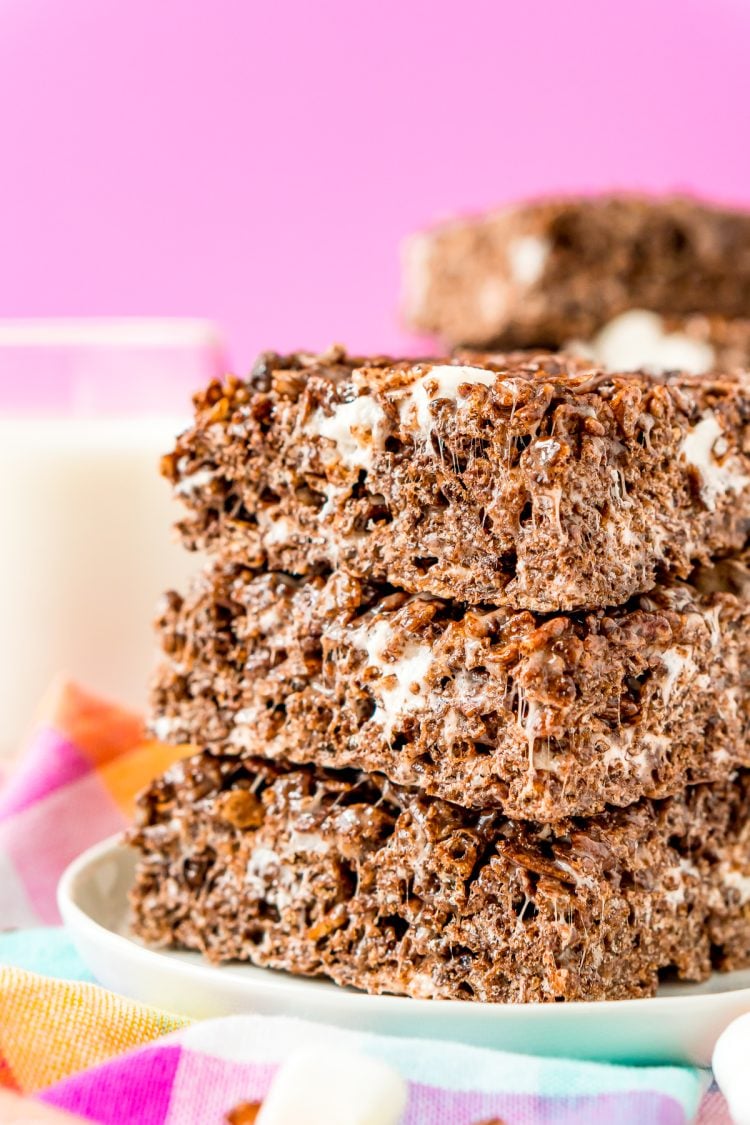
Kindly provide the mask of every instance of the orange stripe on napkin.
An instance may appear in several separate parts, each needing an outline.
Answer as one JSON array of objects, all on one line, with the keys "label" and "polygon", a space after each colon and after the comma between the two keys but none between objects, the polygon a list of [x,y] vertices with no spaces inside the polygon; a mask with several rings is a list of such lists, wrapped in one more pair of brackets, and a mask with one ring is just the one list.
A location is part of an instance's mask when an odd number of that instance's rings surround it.
[{"label": "orange stripe on napkin", "polygon": [[88,692],[72,681],[58,678],[52,685],[42,703],[38,718],[41,723],[52,727],[69,740],[95,765],[100,765],[118,757],[142,743],[146,736],[143,717],[115,703]]},{"label": "orange stripe on napkin", "polygon": [[98,770],[98,776],[101,781],[127,820],[132,818],[137,793],[177,761],[197,753],[197,747],[189,745],[172,746],[155,741],[149,741],[119,758],[109,762]]}]

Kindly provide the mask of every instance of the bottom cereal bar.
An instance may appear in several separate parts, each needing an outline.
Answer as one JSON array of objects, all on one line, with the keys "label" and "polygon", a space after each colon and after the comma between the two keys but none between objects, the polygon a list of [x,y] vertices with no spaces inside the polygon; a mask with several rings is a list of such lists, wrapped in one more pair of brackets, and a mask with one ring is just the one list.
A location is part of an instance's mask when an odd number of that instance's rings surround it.
[{"label": "bottom cereal bar", "polygon": [[648,800],[586,820],[569,819],[546,825],[510,821],[497,810],[469,810],[357,771],[329,771],[202,752],[175,766],[140,797],[137,823],[127,837],[140,853],[132,899],[135,931],[145,942],[199,949],[214,961],[240,959],[298,974],[327,976],[342,985],[415,997],[515,1002],[612,999],[653,995],[662,973],[697,981],[714,969],[733,969],[750,963],[750,771],[739,771],[728,784],[694,786],[677,798]]}]

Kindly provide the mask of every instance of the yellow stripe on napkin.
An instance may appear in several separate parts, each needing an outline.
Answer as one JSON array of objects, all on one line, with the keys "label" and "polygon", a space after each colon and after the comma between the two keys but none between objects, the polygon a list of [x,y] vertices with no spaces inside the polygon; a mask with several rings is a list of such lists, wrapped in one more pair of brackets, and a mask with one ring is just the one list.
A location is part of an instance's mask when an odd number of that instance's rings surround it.
[{"label": "yellow stripe on napkin", "polygon": [[191,1022],[181,1017],[171,1015],[113,994],[94,984],[59,981],[11,967],[0,967],[0,1068],[5,1084],[30,1095],[85,1069],[102,1063],[128,1050],[156,1039]]}]

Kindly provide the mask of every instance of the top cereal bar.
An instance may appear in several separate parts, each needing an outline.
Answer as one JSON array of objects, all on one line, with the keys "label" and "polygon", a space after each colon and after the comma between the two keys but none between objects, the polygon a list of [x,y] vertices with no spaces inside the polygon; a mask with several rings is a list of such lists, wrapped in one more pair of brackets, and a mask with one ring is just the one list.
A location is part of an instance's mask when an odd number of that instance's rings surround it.
[{"label": "top cereal bar", "polygon": [[337,567],[357,577],[471,604],[491,604],[544,612],[619,605],[669,576],[687,577],[693,566],[742,548],[750,529],[750,375],[740,371],[724,376],[609,374],[582,360],[545,355],[463,355],[452,360],[404,361],[353,358],[334,348],[324,355],[262,356],[249,379],[214,382],[197,397],[194,423],[164,460],[163,470],[189,511],[179,527],[188,547],[210,550],[225,559],[300,575]]}]

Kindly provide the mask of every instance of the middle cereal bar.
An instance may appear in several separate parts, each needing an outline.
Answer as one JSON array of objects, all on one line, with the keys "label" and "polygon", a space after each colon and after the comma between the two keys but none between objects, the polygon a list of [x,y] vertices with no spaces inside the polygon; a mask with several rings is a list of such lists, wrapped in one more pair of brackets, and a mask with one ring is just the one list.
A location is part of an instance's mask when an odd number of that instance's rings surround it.
[{"label": "middle cereal bar", "polygon": [[471,608],[432,596],[397,593],[338,572],[301,579],[218,562],[209,566],[186,597],[168,595],[159,626],[166,658],[155,683],[153,727],[159,738],[209,747],[217,751],[381,772],[391,779],[467,807],[501,807],[507,816],[545,821],[597,814],[609,805],[625,806],[645,796],[662,798],[696,782],[727,778],[739,764],[749,765],[750,581],[746,555],[695,571],[689,582],[674,580],[617,608],[552,616],[492,607]]}]

